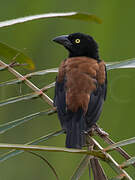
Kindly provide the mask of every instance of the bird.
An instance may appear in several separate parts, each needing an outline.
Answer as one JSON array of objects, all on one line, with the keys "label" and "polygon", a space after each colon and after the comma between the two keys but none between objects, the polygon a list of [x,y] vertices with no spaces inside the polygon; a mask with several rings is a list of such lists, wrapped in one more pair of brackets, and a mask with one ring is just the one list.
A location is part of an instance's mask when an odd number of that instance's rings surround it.
[{"label": "bird", "polygon": [[106,99],[107,89],[107,74],[105,62],[99,58],[99,54],[98,45],[92,36],[83,33],[77,32],[79,33],[74,33],[67,35],[62,35],[54,38],[53,41],[65,47],[68,52],[68,57],[63,60],[59,67],[58,74],[56,78],[55,89],[54,101],[54,105],[57,109],[58,115],[61,125],[64,130],[66,134],[66,139],[65,146],[68,148],[82,149],[86,144],[86,132],[89,132],[92,127],[98,120],[102,111],[102,107]]}]

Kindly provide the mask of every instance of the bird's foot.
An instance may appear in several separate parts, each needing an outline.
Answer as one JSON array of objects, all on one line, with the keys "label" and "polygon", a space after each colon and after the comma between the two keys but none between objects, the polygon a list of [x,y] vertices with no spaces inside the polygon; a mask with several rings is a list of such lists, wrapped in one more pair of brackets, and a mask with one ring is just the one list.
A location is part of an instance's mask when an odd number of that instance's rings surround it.
[{"label": "bird's foot", "polygon": [[84,135],[94,136],[95,132],[95,128],[94,124],[91,128],[84,132],[86,134]]},{"label": "bird's foot", "polygon": [[108,136],[110,135],[106,132],[96,124],[94,125],[95,127],[95,131],[99,136],[104,137]]},{"label": "bird's foot", "polygon": [[[106,132],[96,124],[94,124],[90,129],[86,131],[88,135],[89,134],[91,136],[95,135],[96,134],[97,134],[101,137],[105,137],[110,135]],[[86,134],[86,133],[85,132],[85,134]]]}]

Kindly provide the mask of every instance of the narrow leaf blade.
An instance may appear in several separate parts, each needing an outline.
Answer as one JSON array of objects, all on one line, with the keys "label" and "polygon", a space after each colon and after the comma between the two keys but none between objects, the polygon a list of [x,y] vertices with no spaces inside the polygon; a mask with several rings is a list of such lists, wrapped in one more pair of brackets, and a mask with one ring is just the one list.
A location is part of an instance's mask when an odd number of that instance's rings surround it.
[{"label": "narrow leaf blade", "polygon": [[73,19],[85,21],[91,21],[101,24],[102,22],[102,20],[100,18],[93,14],[85,13],[79,13],[75,12],[77,13],[71,16],[66,16],[63,18]]},{"label": "narrow leaf blade", "polygon": [[[35,98],[37,98],[41,95],[35,92],[33,93],[32,93],[20,96],[14,97],[1,101],[0,102],[0,107],[10,104],[16,103],[17,102],[29,100]],[[43,91],[45,91],[55,86],[55,82],[52,83],[46,86],[41,89]]]},{"label": "narrow leaf blade", "polygon": [[102,159],[105,159],[106,157],[104,153],[100,151],[92,150],[91,151],[76,149],[71,149],[58,147],[46,146],[32,145],[16,144],[12,144],[0,143],[0,149],[13,149],[27,151],[41,151],[56,152],[63,152],[70,153],[81,154],[85,154],[95,156]]},{"label": "narrow leaf blade", "polygon": [[43,111],[32,114],[29,115],[24,117],[11,122],[10,122],[0,125],[0,134],[2,134],[9,130],[22,124],[33,119],[34,118],[44,115],[49,115],[47,114],[52,113],[52,111],[54,112],[54,110],[47,110],[45,111]]},{"label": "narrow leaf blade", "polygon": [[27,100],[38,97],[40,95],[37,93],[30,93],[32,94],[22,95],[24,96],[19,96],[11,98],[5,100],[0,102],[0,107],[10,104],[22,101]]},{"label": "narrow leaf blade", "polygon": [[133,157],[128,160],[122,163],[120,166],[122,168],[129,167],[127,166],[131,165],[135,163],[135,157]]},{"label": "narrow leaf blade", "polygon": [[9,85],[17,84],[23,81],[24,80],[14,79],[12,80],[0,83],[0,87],[6,86]]},{"label": "narrow leaf blade", "polygon": [[88,165],[90,158],[89,154],[88,156],[87,154],[82,160],[76,170],[71,178],[71,180],[75,180],[79,179]]},{"label": "narrow leaf blade", "polygon": [[126,145],[135,143],[135,137],[132,138],[118,142],[111,145],[106,148],[104,148],[104,151],[109,151],[114,149],[118,147],[125,146]]},{"label": "narrow leaf blade", "polygon": [[10,20],[5,20],[7,21],[0,22],[0,27],[4,27],[9,26],[16,24],[30,21],[38,19],[51,18],[66,18],[79,20],[88,21],[92,21],[97,23],[101,23],[102,22],[101,19],[96,16],[92,14],[86,13],[70,12],[66,12],[68,13],[52,13],[44,14],[40,14],[29,16],[19,18]]},{"label": "narrow leaf blade", "polygon": [[17,50],[17,49],[7,45],[4,43],[0,42],[0,57],[5,59],[9,61],[10,62],[17,61],[15,62],[23,63],[27,63],[29,68],[33,70],[34,68],[35,70],[35,66],[31,58],[30,58],[19,50]]},{"label": "narrow leaf blade", "polygon": [[44,91],[54,87],[55,86],[55,82],[52,83],[42,88],[41,90]]},{"label": "narrow leaf blade", "polygon": [[106,66],[107,66],[107,70],[109,70],[107,71],[115,69],[128,68],[135,68],[135,59],[127,59],[129,60],[125,60],[117,62],[108,63]]},{"label": "narrow leaf blade", "polygon": [[[37,139],[27,143],[29,145],[35,145],[39,143],[43,142],[50,139],[50,138],[55,137],[64,133],[64,130],[60,130],[55,132],[54,132],[47,135],[43,136],[39,138],[37,138]],[[10,151],[4,154],[0,157],[0,162],[2,162],[10,158],[20,154],[24,152],[25,151],[17,150],[13,150],[11,151]]]},{"label": "narrow leaf blade", "polygon": [[54,68],[50,69],[47,69],[35,72],[31,73],[25,76],[29,77],[34,76],[45,75],[51,73],[57,73],[58,72],[58,68]]}]

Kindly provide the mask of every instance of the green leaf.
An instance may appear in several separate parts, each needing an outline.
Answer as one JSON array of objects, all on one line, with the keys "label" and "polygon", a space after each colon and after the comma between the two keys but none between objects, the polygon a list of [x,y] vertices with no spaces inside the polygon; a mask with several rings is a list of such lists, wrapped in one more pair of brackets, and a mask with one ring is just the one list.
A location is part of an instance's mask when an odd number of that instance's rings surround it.
[{"label": "green leaf", "polygon": [[[24,77],[28,78],[27,79],[33,76],[37,76],[44,75],[51,73],[57,73],[58,72],[58,68],[51,68],[53,69],[48,69],[44,70],[31,73],[25,75]],[[23,82],[23,79],[14,79],[12,80],[0,83],[0,87],[8,85],[17,84]]]},{"label": "green leaf", "polygon": [[58,72],[58,68],[54,68],[50,69],[47,69],[35,72],[31,73],[25,76],[28,77],[37,76],[41,75],[45,75],[51,73],[57,73]]},{"label": "green leaf", "polygon": [[78,180],[81,176],[88,165],[90,158],[89,154],[88,156],[87,154],[82,160],[76,170],[71,178],[71,180]]},{"label": "green leaf", "polygon": [[[10,104],[22,101],[31,100],[29,99],[37,98],[41,95],[35,92],[32,93],[30,93],[25,95],[14,97],[1,101],[0,102],[0,107]],[[55,82],[52,83],[42,88],[41,90],[44,91],[49,90],[47,89],[51,88],[55,86]]]},{"label": "green leaf", "polygon": [[16,49],[7,45],[4,43],[0,42],[0,57],[5,59],[6,60],[10,61],[8,62],[13,62],[15,61],[21,63],[26,63],[28,64],[28,68],[32,69],[32,71],[35,67],[35,66],[31,58],[30,58],[19,50]]},{"label": "green leaf", "polygon": [[5,100],[0,102],[0,107],[10,104],[22,101],[32,99],[40,96],[39,95],[38,93],[30,93],[30,94],[19,96],[11,98]]},{"label": "green leaf", "polygon": [[43,91],[45,91],[55,86],[55,82],[52,83],[46,86],[41,89]]},{"label": "green leaf", "polygon": [[23,80],[19,79],[14,79],[12,80],[0,83],[0,87],[6,86],[9,85],[17,84],[23,82]]},{"label": "green leaf", "polygon": [[125,146],[126,145],[135,143],[135,137],[132,138],[118,142],[111,145],[103,149],[103,151],[110,151],[118,147]]},{"label": "green leaf", "polygon": [[129,167],[127,166],[131,165],[135,163],[135,157],[133,157],[128,160],[122,163],[120,166],[122,168]]},{"label": "green leaf", "polygon": [[101,24],[102,22],[102,20],[98,17],[96,15],[87,13],[83,13],[73,12],[74,14],[70,16],[66,16],[63,18],[73,19],[85,21],[91,21]]},{"label": "green leaf", "polygon": [[90,155],[103,159],[107,158],[106,157],[104,153],[100,151],[92,150],[91,151],[85,150],[75,149],[65,148],[55,147],[49,146],[33,145],[16,144],[12,144],[0,143],[0,149],[13,149],[27,151],[41,151],[56,152],[65,152],[70,153],[81,154],[85,154]]},{"label": "green leaf", "polygon": [[[35,145],[39,143],[43,142],[50,139],[50,138],[55,137],[64,133],[65,131],[64,130],[60,130],[49,134],[36,139],[32,141],[27,143],[29,145]],[[24,152],[25,151],[19,150],[13,150],[11,151],[10,151],[4,154],[0,157],[0,162],[2,162],[10,158],[20,154]]]},{"label": "green leaf", "polygon": [[135,68],[135,59],[129,59],[127,60],[120,61],[118,62],[114,62],[108,63],[106,64],[108,72],[110,70],[116,69],[127,68]]},{"label": "green leaf", "polygon": [[10,122],[0,125],[0,134],[2,134],[7,131],[15,127],[19,126],[19,125],[24,123],[28,121],[33,119],[34,118],[39,117],[37,116],[47,115],[53,112],[56,112],[53,110],[45,110],[47,111],[36,112],[38,113],[31,114],[22,118],[18,119],[14,121]]},{"label": "green leaf", "polygon": [[[9,85],[17,84],[23,82],[23,80],[20,80],[14,79],[9,81],[8,81],[1,83],[0,82],[0,87],[6,86]],[[55,82],[54,82],[52,83],[51,83],[48,85],[42,88],[42,92],[44,90],[46,90],[55,86]],[[29,95],[33,94],[32,92],[31,94],[27,94]]]},{"label": "green leaf", "polygon": [[69,12],[65,13],[52,13],[44,14],[40,14],[29,16],[19,18],[10,20],[8,20],[0,22],[0,27],[4,27],[9,26],[16,24],[25,22],[39,19],[50,18],[64,18],[73,19],[87,21],[92,21],[97,23],[101,23],[102,22],[101,19],[94,15],[93,14],[85,13],[72,12]]}]

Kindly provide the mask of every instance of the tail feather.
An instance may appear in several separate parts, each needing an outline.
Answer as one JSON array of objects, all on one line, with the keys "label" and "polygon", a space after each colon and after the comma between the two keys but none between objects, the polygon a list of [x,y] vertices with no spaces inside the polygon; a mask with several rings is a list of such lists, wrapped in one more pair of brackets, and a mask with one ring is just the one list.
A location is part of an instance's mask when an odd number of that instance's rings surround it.
[{"label": "tail feather", "polygon": [[67,128],[66,135],[67,133],[66,140],[66,147],[69,148],[75,148],[79,149],[83,148],[81,147],[85,145],[85,136],[83,132],[85,129],[85,124],[83,115],[82,111],[78,111],[76,114],[75,112],[71,119],[68,120]]}]

